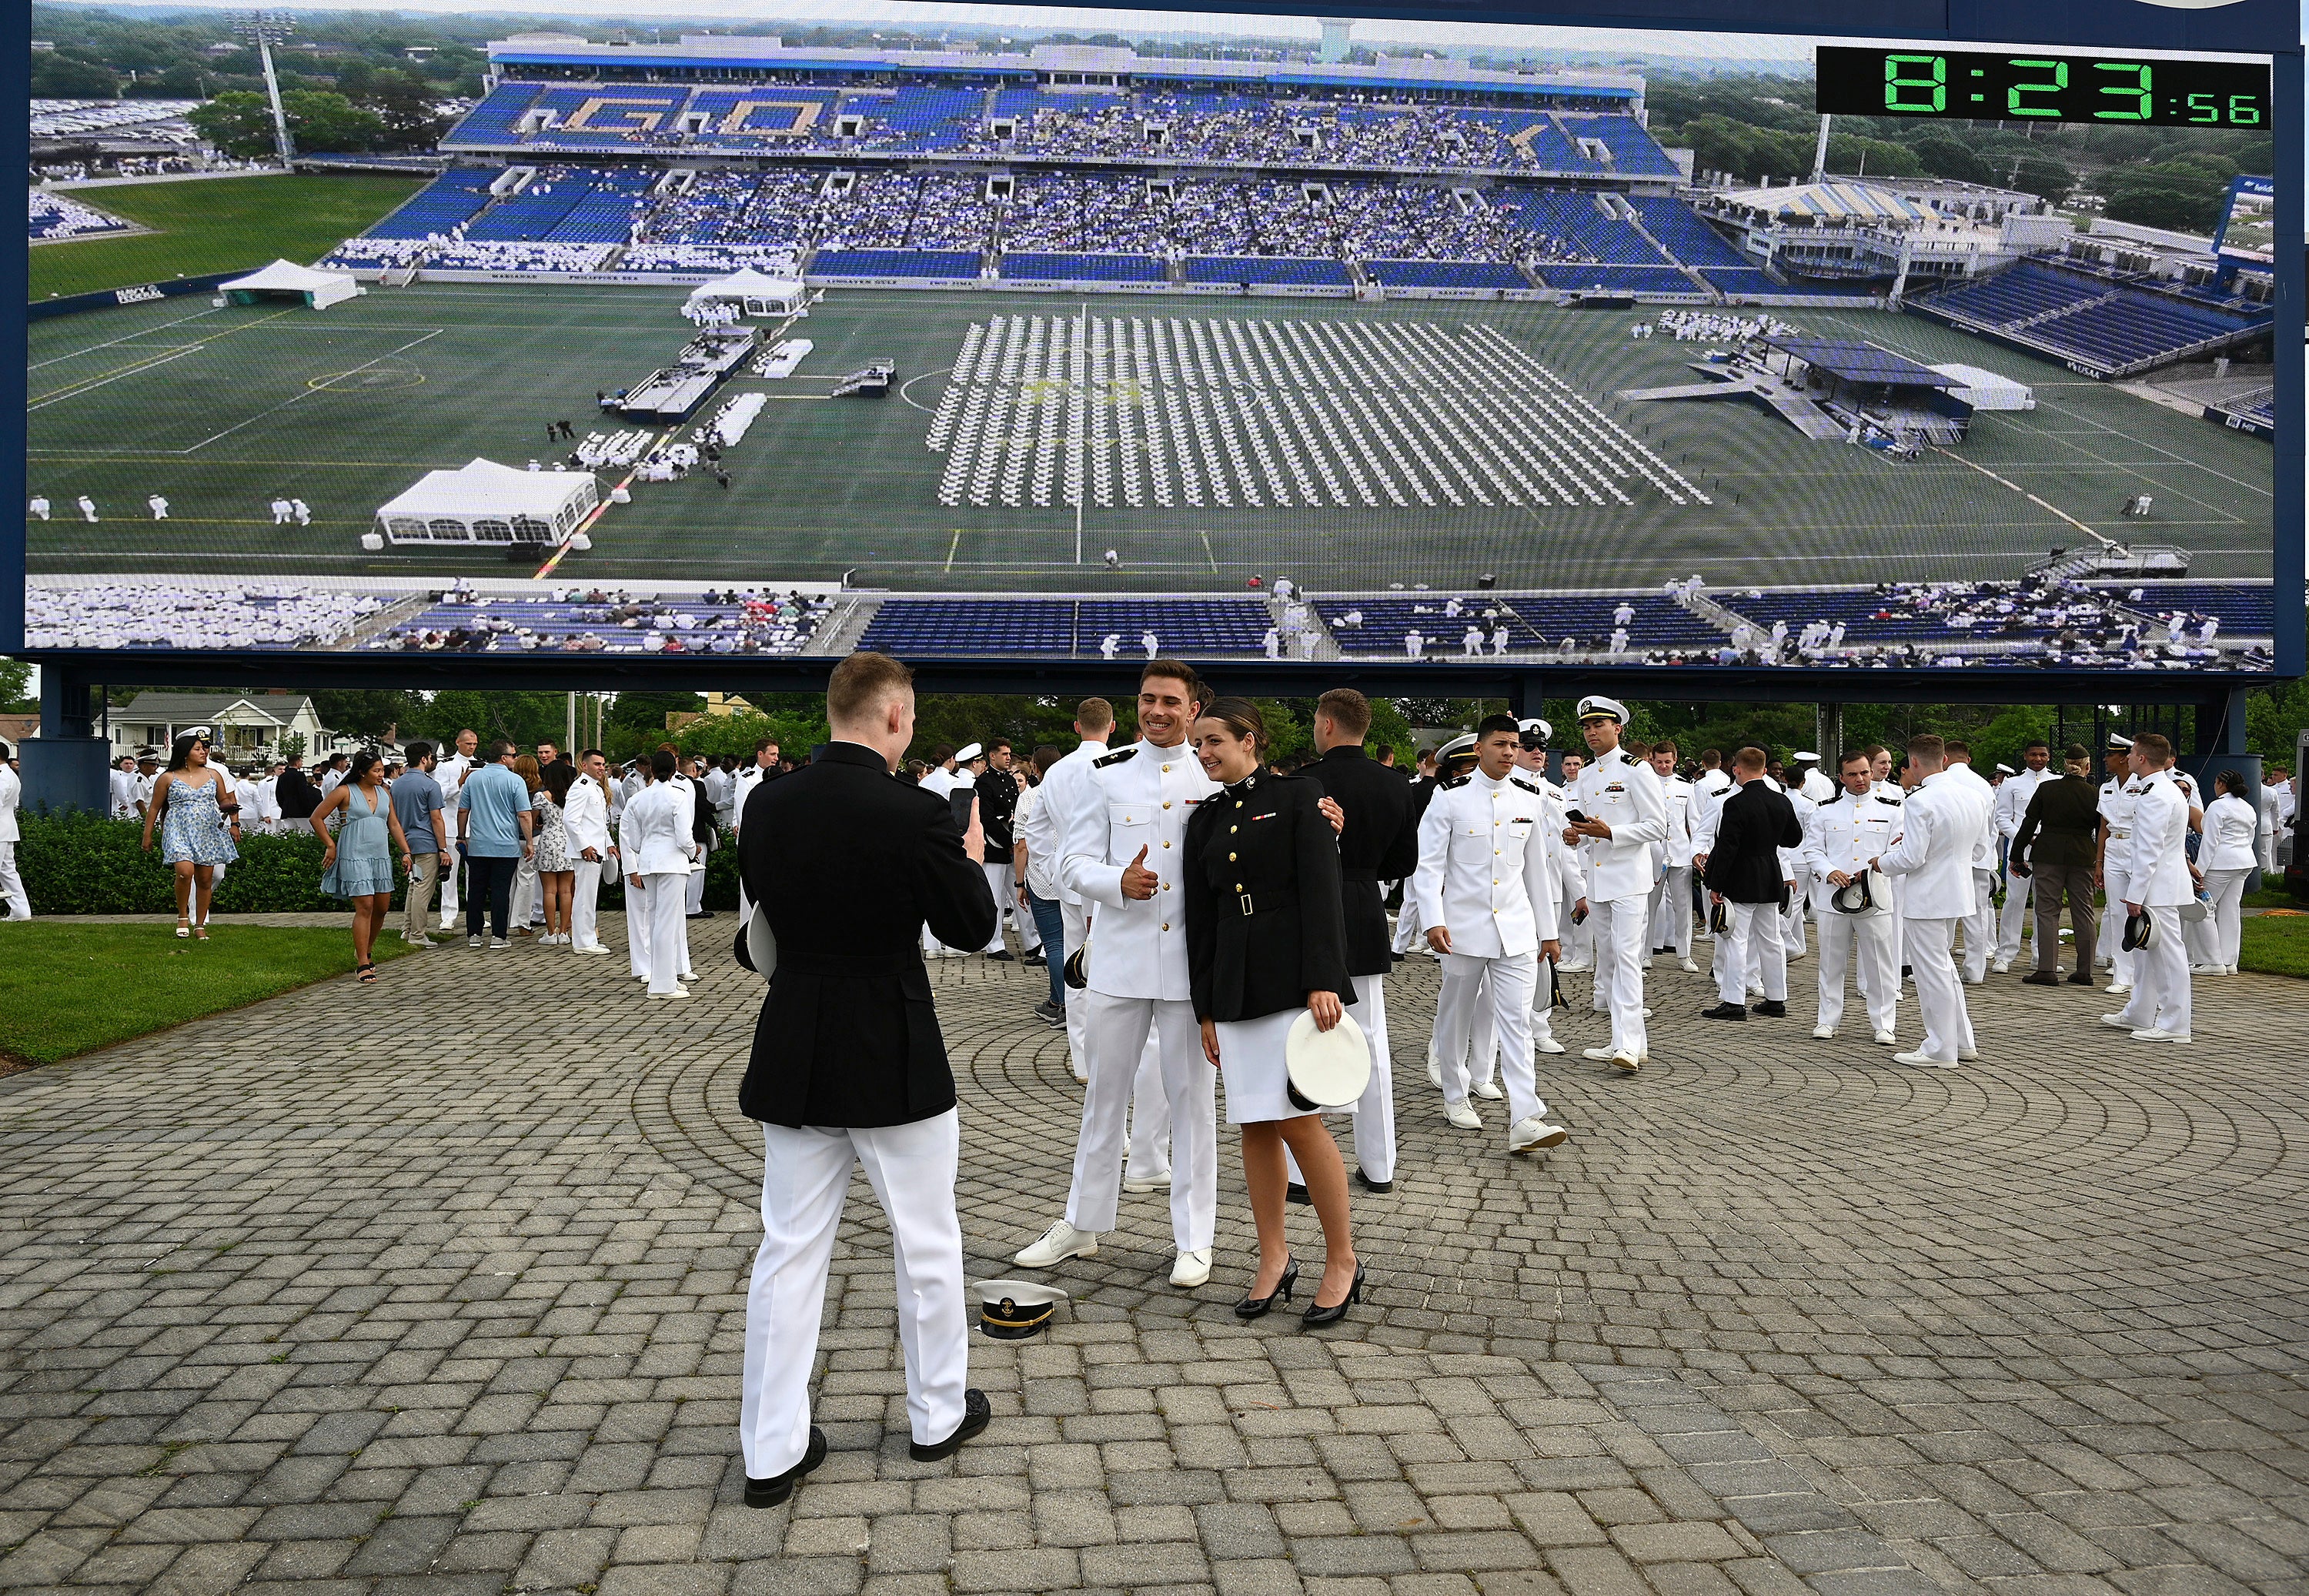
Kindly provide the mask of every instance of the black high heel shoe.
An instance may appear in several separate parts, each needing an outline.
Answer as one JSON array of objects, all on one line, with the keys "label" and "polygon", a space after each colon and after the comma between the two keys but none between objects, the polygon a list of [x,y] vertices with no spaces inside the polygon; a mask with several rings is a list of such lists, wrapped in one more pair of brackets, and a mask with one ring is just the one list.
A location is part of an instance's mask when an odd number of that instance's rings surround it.
[{"label": "black high heel shoe", "polygon": [[1274,1290],[1265,1297],[1247,1298],[1234,1307],[1233,1313],[1240,1318],[1247,1320],[1260,1316],[1268,1312],[1278,1297],[1286,1302],[1293,1298],[1299,1274],[1299,1268],[1294,1256],[1286,1255],[1286,1267],[1282,1273]]},{"label": "black high heel shoe", "polygon": [[1340,1303],[1327,1307],[1311,1303],[1302,1316],[1302,1326],[1310,1328],[1330,1324],[1343,1319],[1349,1308],[1359,1303],[1365,1282],[1365,1267],[1360,1261],[1349,1292]]}]

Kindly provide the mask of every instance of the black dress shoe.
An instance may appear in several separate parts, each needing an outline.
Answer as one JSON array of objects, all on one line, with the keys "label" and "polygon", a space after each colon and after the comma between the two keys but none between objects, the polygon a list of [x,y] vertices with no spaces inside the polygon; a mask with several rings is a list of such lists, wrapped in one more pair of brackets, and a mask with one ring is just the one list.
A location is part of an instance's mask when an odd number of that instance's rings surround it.
[{"label": "black dress shoe", "polygon": [[2061,979],[2056,972],[2050,971],[2031,971],[2022,978],[2022,983],[2041,986],[2048,986],[2059,984]]},{"label": "black dress shoe", "polygon": [[918,1462],[938,1461],[950,1456],[966,1442],[984,1430],[990,1420],[990,1408],[985,1393],[978,1388],[970,1388],[965,1391],[964,1415],[956,1430],[942,1441],[928,1444],[910,1442],[910,1457]]},{"label": "black dress shoe", "polygon": [[990,961],[1004,962],[1015,962],[1016,956],[1006,948],[989,953],[987,956]]},{"label": "black dress shoe", "polygon": [[1365,1282],[1365,1267],[1359,1262],[1350,1290],[1345,1298],[1337,1304],[1327,1307],[1312,1303],[1302,1317],[1302,1326],[1310,1328],[1328,1324],[1343,1319],[1349,1308],[1359,1303]]},{"label": "black dress shoe", "polygon": [[1700,1018],[1728,1021],[1743,1021],[1748,1017],[1746,1009],[1743,1005],[1719,1002],[1717,1005],[1700,1011]]},{"label": "black dress shoe", "polygon": [[1375,1180],[1369,1177],[1359,1165],[1353,1172],[1353,1179],[1371,1194],[1382,1195],[1392,1191],[1394,1184],[1392,1180]]},{"label": "black dress shoe", "polygon": [[1048,960],[1040,950],[1025,954],[1022,962],[1028,968],[1047,968]]},{"label": "black dress shoe", "polygon": [[744,1493],[745,1505],[756,1508],[770,1508],[782,1505],[790,1498],[799,1480],[812,1471],[823,1462],[827,1454],[827,1441],[823,1430],[813,1425],[810,1428],[804,1455],[796,1464],[781,1474],[766,1479],[748,1478]]},{"label": "black dress shoe", "polygon": [[2077,971],[2066,978],[2067,983],[2088,987],[2096,985],[2096,979],[2090,972],[2084,971]]},{"label": "black dress shoe", "polygon": [[1299,1183],[1289,1183],[1286,1186],[1286,1201],[1290,1203],[1301,1205],[1311,1205],[1311,1198],[1305,1185]]},{"label": "black dress shoe", "polygon": [[1246,1320],[1261,1316],[1269,1311],[1277,1298],[1287,1302],[1293,1299],[1300,1271],[1294,1256],[1286,1258],[1286,1267],[1280,1276],[1274,1290],[1265,1297],[1248,1297],[1233,1307],[1236,1317]]},{"label": "black dress shoe", "polygon": [[1751,1012],[1758,1016],[1768,1017],[1787,1017],[1785,1001],[1766,999],[1755,1005]]},{"label": "black dress shoe", "polygon": [[1399,963],[1403,962],[1408,956],[1401,953],[1395,953],[1391,951],[1390,955],[1391,963]]}]

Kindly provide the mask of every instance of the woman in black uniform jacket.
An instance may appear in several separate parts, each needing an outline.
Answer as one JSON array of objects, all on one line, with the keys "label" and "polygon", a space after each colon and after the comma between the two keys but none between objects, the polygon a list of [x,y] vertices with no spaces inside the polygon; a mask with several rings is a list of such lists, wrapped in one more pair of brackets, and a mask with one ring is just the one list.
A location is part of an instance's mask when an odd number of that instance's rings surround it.
[{"label": "woman in black uniform jacket", "polygon": [[1290,1299],[1299,1273],[1285,1237],[1285,1144],[1295,1156],[1324,1232],[1327,1266],[1303,1320],[1310,1325],[1335,1322],[1360,1298],[1364,1278],[1349,1235],[1347,1186],[1341,1156],[1319,1115],[1302,1111],[1289,1100],[1284,1040],[1301,1010],[1310,1011],[1320,1030],[1333,1029],[1354,997],[1346,961],[1341,871],[1334,828],[1319,808],[1323,790],[1313,781],[1264,773],[1265,732],[1258,710],[1241,698],[1219,698],[1193,729],[1193,746],[1206,773],[1225,789],[1200,803],[1186,831],[1185,918],[1192,996],[1207,1057],[1224,1074],[1228,1120],[1242,1126],[1244,1167],[1261,1259],[1251,1293],[1234,1311],[1246,1319],[1266,1313],[1277,1295]]}]

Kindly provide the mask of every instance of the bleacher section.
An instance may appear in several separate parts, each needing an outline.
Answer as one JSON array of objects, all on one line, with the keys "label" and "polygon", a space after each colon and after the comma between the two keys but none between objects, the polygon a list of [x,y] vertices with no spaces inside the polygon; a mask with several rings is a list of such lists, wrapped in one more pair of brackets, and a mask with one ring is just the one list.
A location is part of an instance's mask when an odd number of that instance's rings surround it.
[{"label": "bleacher section", "polygon": [[975,279],[981,274],[981,256],[973,252],[896,249],[838,249],[819,251],[809,266],[812,276],[861,279],[912,278],[942,280]]},{"label": "bleacher section", "polygon": [[1992,278],[1955,285],[1908,300],[1909,308],[1942,322],[2053,357],[2095,376],[2125,375],[2241,341],[2266,330],[2270,319],[2267,312],[2239,312],[2218,308],[2114,278],[2071,270],[2043,261],[2029,259]]},{"label": "bleacher section", "polygon": [[1166,274],[1163,261],[1147,255],[1033,253],[1006,253],[1000,258],[1000,274],[1006,280],[1044,281],[1163,281]]},{"label": "bleacher section", "polygon": [[489,200],[489,184],[500,174],[494,170],[453,169],[441,175],[395,211],[370,227],[367,237],[420,239],[448,233],[474,216]]},{"label": "bleacher section", "polygon": [[1184,263],[1187,280],[1192,284],[1247,283],[1262,286],[1349,287],[1353,280],[1344,263],[1333,259],[1248,256],[1190,257]]},{"label": "bleacher section", "polygon": [[[2201,581],[2151,581],[2134,582],[2095,582],[2088,587],[2138,614],[2158,618],[2178,609],[2193,617],[2213,617],[2219,621],[2221,633],[2260,637],[2270,636],[2274,626],[2273,588],[2264,585]],[[2127,596],[2137,590],[2142,596],[2135,601]]]},{"label": "bleacher section", "polygon": [[1517,267],[1500,262],[1407,260],[1373,260],[1363,263],[1364,270],[1371,278],[1388,287],[1447,289],[1499,289],[1528,290],[1531,285]]},{"label": "bleacher section", "polygon": [[1109,634],[1119,636],[1118,653],[1133,657],[1145,654],[1142,634],[1153,631],[1160,651],[1197,655],[1259,653],[1272,617],[1262,601],[1232,599],[987,600],[891,598],[883,601],[858,646],[900,655],[978,654],[1099,654]]},{"label": "bleacher section", "polygon": [[1564,129],[1574,137],[1596,138],[1611,150],[1615,160],[1605,168],[1619,176],[1680,178],[1683,175],[1648,133],[1630,117],[1623,116],[1595,116],[1566,115],[1561,119]]},{"label": "bleacher section", "polygon": [[1754,271],[1753,263],[1682,202],[1667,196],[1635,196],[1630,201],[1647,230],[1682,264],[1707,271],[1710,269]]},{"label": "bleacher section", "polygon": [[765,603],[703,602],[694,598],[663,597],[622,613],[608,603],[508,597],[475,601],[435,603],[359,645],[364,651],[558,652],[764,654],[792,654],[801,652],[828,610],[823,604],[799,613],[777,614]]},{"label": "bleacher section", "polygon": [[[1343,651],[1353,656],[1404,656],[1407,634],[1415,628],[1425,640],[1425,652],[1438,656],[1462,653],[1466,628],[1480,625],[1488,654],[1495,621],[1484,617],[1488,609],[1507,625],[1510,651],[1558,651],[1567,636],[1574,639],[1578,651],[1603,651],[1615,629],[1614,614],[1623,603],[1635,612],[1626,625],[1629,651],[1673,648],[1716,648],[1726,641],[1721,630],[1660,594],[1544,595],[1492,591],[1454,595],[1437,592],[1377,598],[1319,598],[1314,607]],[[1462,609],[1457,617],[1445,613],[1455,599]],[[1359,613],[1360,625],[1347,624]]]},{"label": "bleacher section", "polygon": [[66,238],[126,230],[129,223],[63,194],[35,188],[30,190],[29,218],[29,237],[32,240]]}]

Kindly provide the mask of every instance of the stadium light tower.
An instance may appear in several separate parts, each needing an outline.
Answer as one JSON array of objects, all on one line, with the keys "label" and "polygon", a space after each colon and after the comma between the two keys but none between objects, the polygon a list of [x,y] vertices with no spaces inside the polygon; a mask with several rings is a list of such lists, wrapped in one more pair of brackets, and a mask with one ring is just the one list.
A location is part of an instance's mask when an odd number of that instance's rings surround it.
[{"label": "stadium light tower", "polygon": [[294,154],[272,52],[272,43],[284,40],[295,29],[295,17],[287,12],[263,10],[235,13],[231,29],[238,38],[254,42],[258,49],[274,125],[278,154],[284,169],[290,165]]}]

